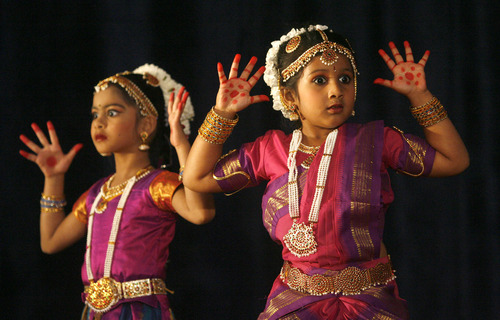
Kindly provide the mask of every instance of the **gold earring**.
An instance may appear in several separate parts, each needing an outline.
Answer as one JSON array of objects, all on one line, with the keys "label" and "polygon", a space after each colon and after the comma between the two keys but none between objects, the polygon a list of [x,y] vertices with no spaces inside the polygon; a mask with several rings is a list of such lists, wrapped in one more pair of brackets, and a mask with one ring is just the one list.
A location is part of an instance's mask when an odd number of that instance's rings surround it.
[{"label": "gold earring", "polygon": [[355,110],[352,110],[351,116],[352,115],[354,118],[355,114]]},{"label": "gold earring", "polygon": [[146,141],[148,137],[148,133],[144,131],[140,133],[140,135],[142,142],[139,146],[139,150],[144,151],[150,150],[148,149],[150,148],[149,146],[146,142]]},{"label": "gold earring", "polygon": [[297,110],[297,106],[295,105],[293,105],[291,109],[292,114],[291,112],[290,119],[291,121],[295,121],[299,120],[299,116]]},{"label": "gold earring", "polygon": [[101,153],[99,154],[103,157],[111,156],[111,153]]}]

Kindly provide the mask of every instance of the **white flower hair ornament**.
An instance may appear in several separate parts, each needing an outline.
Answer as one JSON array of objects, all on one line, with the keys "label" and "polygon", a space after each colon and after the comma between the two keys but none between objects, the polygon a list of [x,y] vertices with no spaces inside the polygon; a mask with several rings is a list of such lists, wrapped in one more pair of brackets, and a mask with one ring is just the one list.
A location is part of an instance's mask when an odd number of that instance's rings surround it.
[{"label": "white flower hair ornament", "polygon": [[266,57],[266,69],[263,76],[264,80],[271,90],[271,95],[273,99],[273,109],[281,112],[285,118],[290,119],[293,113],[293,111],[282,103],[280,95],[280,87],[279,83],[280,79],[280,73],[277,66],[278,63],[277,58],[280,46],[291,39],[304,33],[307,31],[318,30],[327,30],[329,27],[322,25],[310,25],[307,29],[303,28],[297,29],[293,28],[288,34],[284,35],[278,40],[272,42],[271,47],[268,51]]},{"label": "white flower hair ornament", "polygon": [[[170,94],[175,91],[177,93],[181,89],[183,85],[175,81],[166,71],[159,67],[155,65],[151,64],[145,64],[133,70],[133,73],[142,74],[149,74],[156,78],[159,82],[159,86],[162,90],[165,103],[165,126],[168,127],[169,126],[168,119],[168,102],[170,98]],[[195,115],[193,105],[189,96],[185,103],[185,107],[181,116],[180,121],[183,126],[183,130],[186,135],[190,135],[190,121],[192,121]]]}]

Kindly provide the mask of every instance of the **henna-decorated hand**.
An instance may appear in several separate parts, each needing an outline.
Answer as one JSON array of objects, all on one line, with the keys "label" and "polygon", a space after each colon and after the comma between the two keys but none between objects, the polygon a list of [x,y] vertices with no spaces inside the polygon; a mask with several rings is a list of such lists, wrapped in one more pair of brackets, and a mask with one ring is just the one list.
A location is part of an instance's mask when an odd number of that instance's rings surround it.
[{"label": "henna-decorated hand", "polygon": [[47,121],[47,126],[50,138],[50,143],[37,124],[33,123],[31,126],[39,140],[41,147],[27,138],[27,137],[21,134],[20,139],[26,146],[34,152],[34,154],[21,150],[19,152],[22,156],[38,165],[45,177],[48,177],[63,174],[67,171],[76,154],[83,146],[81,143],[77,144],[66,154],[62,152],[55,129],[52,123]]},{"label": "henna-decorated hand", "polygon": [[423,93],[427,91],[427,87],[425,77],[424,68],[428,59],[430,52],[427,50],[419,62],[415,63],[412,51],[409,43],[406,40],[404,43],[406,59],[406,63],[393,42],[389,42],[389,46],[394,57],[393,61],[384,50],[380,49],[379,53],[389,68],[393,73],[395,79],[389,80],[378,78],[374,82],[375,84],[379,84],[392,89],[408,97],[413,94]]},{"label": "henna-decorated hand", "polygon": [[175,92],[171,92],[167,110],[168,112],[168,120],[170,128],[170,143],[174,148],[179,146],[184,143],[188,142],[187,136],[183,133],[183,126],[180,121],[181,116],[185,106],[186,101],[189,96],[189,92],[185,91],[185,87],[181,87],[176,97]]},{"label": "henna-decorated hand", "polygon": [[250,96],[250,92],[265,71],[265,67],[263,66],[251,77],[249,77],[257,61],[257,57],[252,57],[247,65],[239,77],[237,77],[241,55],[237,54],[233,61],[229,75],[229,79],[227,79],[221,63],[217,64],[220,86],[217,96],[216,103],[217,109],[233,113],[237,113],[252,104],[264,101],[269,101],[269,97],[262,95]]}]

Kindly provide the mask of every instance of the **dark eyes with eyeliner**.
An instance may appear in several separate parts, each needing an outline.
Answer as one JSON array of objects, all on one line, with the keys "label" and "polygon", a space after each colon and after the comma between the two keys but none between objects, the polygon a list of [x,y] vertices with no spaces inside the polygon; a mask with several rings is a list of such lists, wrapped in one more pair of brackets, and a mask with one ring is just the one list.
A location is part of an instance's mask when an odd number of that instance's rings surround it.
[{"label": "dark eyes with eyeliner", "polygon": [[[119,111],[112,109],[108,109],[110,110],[106,110],[106,115],[109,117],[113,117],[119,114]],[[92,112],[91,115],[91,119],[93,120],[97,119],[98,115],[98,113],[96,112]]]},{"label": "dark eyes with eyeliner", "polygon": [[[314,78],[313,81],[315,84],[322,85],[327,83],[327,78],[323,76],[319,76]],[[345,84],[347,84],[351,82],[351,77],[347,75],[341,75],[338,79],[340,83]]]}]

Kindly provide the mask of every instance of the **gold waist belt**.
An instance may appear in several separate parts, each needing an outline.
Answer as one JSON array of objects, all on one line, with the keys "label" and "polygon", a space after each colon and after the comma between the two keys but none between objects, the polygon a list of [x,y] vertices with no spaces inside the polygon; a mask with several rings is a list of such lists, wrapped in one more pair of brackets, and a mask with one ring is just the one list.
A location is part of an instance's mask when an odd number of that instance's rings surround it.
[{"label": "gold waist belt", "polygon": [[361,269],[357,267],[348,267],[339,271],[335,271],[334,275],[315,274],[310,276],[304,273],[299,269],[291,266],[288,261],[285,261],[280,273],[281,278],[290,288],[300,292],[318,296],[328,294],[335,294],[352,295],[359,294],[364,290],[377,285],[384,285],[395,279],[395,276],[390,262],[378,264],[374,267],[366,269]]},{"label": "gold waist belt", "polygon": [[111,278],[102,278],[95,282],[91,282],[90,286],[85,286],[84,291],[87,295],[86,302],[95,312],[108,312],[120,299],[128,299],[158,294],[165,294],[170,291],[166,288],[165,282],[161,279],[157,278],[136,280],[123,282],[119,282]]}]

